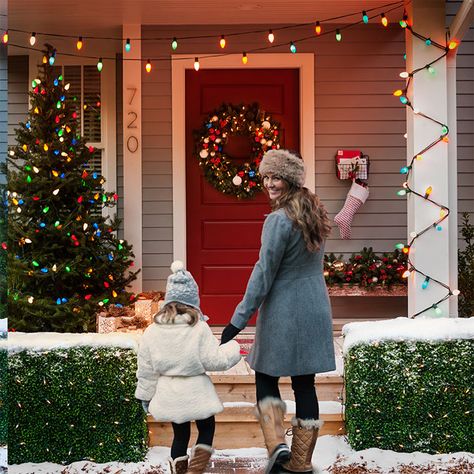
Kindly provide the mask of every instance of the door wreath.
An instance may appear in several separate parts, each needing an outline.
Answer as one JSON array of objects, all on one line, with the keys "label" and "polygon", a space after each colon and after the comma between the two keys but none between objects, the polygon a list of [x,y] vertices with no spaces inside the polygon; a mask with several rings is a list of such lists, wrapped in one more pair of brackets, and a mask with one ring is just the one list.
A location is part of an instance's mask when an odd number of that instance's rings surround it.
[{"label": "door wreath", "polygon": [[[241,198],[249,198],[262,189],[258,168],[264,153],[270,149],[276,149],[280,147],[280,137],[279,124],[273,120],[270,116],[260,109],[259,104],[255,103],[250,105],[240,105],[224,104],[208,116],[200,130],[195,132],[196,138],[196,155],[203,170],[206,180],[220,192]],[[251,153],[248,160],[242,165],[234,164],[230,156],[226,154],[224,148],[229,136],[238,135],[248,136],[251,143]]]}]

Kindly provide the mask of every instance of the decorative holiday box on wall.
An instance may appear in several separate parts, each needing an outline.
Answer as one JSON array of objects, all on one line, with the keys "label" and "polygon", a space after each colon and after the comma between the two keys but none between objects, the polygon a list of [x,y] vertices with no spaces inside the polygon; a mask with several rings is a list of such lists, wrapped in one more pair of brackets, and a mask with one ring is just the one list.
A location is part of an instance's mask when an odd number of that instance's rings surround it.
[{"label": "decorative holiday box on wall", "polygon": [[419,451],[431,453],[470,452],[474,452],[474,439],[472,435],[474,398],[473,391],[472,355],[474,351],[474,318],[431,318],[419,319],[398,318],[386,321],[351,323],[343,326],[344,344],[344,374],[346,394],[345,407],[345,423],[349,442],[355,450],[374,448],[406,452]]}]

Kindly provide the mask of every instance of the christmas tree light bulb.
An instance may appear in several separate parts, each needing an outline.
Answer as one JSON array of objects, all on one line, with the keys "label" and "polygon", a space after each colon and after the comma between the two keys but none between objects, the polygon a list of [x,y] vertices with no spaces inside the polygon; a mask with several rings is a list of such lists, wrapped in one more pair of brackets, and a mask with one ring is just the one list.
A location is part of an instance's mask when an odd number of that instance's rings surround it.
[{"label": "christmas tree light bulb", "polygon": [[402,275],[402,278],[408,278],[410,276],[411,272],[410,270],[406,270]]},{"label": "christmas tree light bulb", "polygon": [[438,316],[442,314],[442,311],[440,307],[436,305],[433,306],[436,316],[437,314]]},{"label": "christmas tree light bulb", "polygon": [[290,44],[290,48],[289,48],[292,54],[293,52],[293,54],[296,53],[297,49],[295,44],[292,41]]},{"label": "christmas tree light bulb", "polygon": [[364,24],[368,24],[369,20],[369,18],[365,10],[364,12],[363,10],[362,15],[362,20]]},{"label": "christmas tree light bulb", "polygon": [[242,62],[245,66],[246,63],[247,65],[248,59],[246,52],[243,52],[242,57]]},{"label": "christmas tree light bulb", "polygon": [[342,34],[341,34],[339,29],[336,29],[336,32],[335,37],[338,42],[341,42],[342,40]]},{"label": "christmas tree light bulb", "polygon": [[427,38],[425,41],[425,43],[428,47],[429,46],[432,44],[431,38]]},{"label": "christmas tree light bulb", "polygon": [[435,69],[434,67],[430,65],[429,67],[428,65],[428,72],[433,75],[435,74]]},{"label": "christmas tree light bulb", "polygon": [[404,189],[402,189],[398,191],[397,194],[399,196],[405,196],[407,193],[408,192]]},{"label": "christmas tree light bulb", "polygon": [[199,71],[200,66],[198,57],[195,57],[194,63],[194,67],[195,71]]},{"label": "christmas tree light bulb", "polygon": [[404,248],[405,245],[402,243],[397,243],[395,246],[395,248],[400,250]]},{"label": "christmas tree light bulb", "polygon": [[409,169],[406,165],[404,168],[403,166],[400,170],[400,173],[403,174],[407,174],[409,170]]},{"label": "christmas tree light bulb", "polygon": [[3,37],[2,39],[4,44],[7,44],[9,40],[9,35],[7,30],[5,33],[4,31]]},{"label": "christmas tree light bulb", "polygon": [[460,290],[456,289],[452,291],[452,294],[455,296],[457,296],[461,293]]},{"label": "christmas tree light bulb", "polygon": [[381,15],[381,22],[384,27],[387,27],[388,25],[388,20],[383,12]]},{"label": "christmas tree light bulb", "polygon": [[322,30],[322,28],[319,21],[317,21],[315,27],[315,33],[319,36],[321,34]]},{"label": "christmas tree light bulb", "polygon": [[430,279],[429,277],[426,277],[421,286],[423,288],[421,289],[426,289],[428,286]]},{"label": "christmas tree light bulb", "polygon": [[398,97],[402,96],[403,92],[402,90],[398,89],[399,90],[395,90],[393,93],[394,96]]},{"label": "christmas tree light bulb", "polygon": [[407,97],[403,96],[400,96],[400,99],[401,103],[406,105],[408,102],[408,101]]},{"label": "christmas tree light bulb", "polygon": [[221,49],[224,49],[226,45],[226,41],[224,35],[221,35],[220,42],[219,42]]},{"label": "christmas tree light bulb", "polygon": [[30,40],[29,41],[31,46],[34,46],[36,42],[36,33],[34,32],[33,31],[30,37]]},{"label": "christmas tree light bulb", "polygon": [[417,237],[417,233],[414,231],[413,230],[410,234],[411,239],[412,238],[416,238]]},{"label": "christmas tree light bulb", "polygon": [[271,29],[270,28],[268,35],[268,40],[271,44],[272,42],[273,44],[275,37]]},{"label": "christmas tree light bulb", "polygon": [[419,161],[421,161],[423,158],[422,154],[417,154],[416,156],[416,160]]},{"label": "christmas tree light bulb", "polygon": [[175,36],[172,40],[171,45],[172,49],[175,50],[176,50],[178,46],[178,42]]},{"label": "christmas tree light bulb", "polygon": [[126,41],[124,48],[127,53],[131,51],[131,43],[129,38],[127,38]]},{"label": "christmas tree light bulb", "polygon": [[97,68],[99,72],[101,72],[103,68],[103,65],[102,58],[99,58],[99,60],[97,64]]},{"label": "christmas tree light bulb", "polygon": [[76,47],[79,52],[82,49],[83,45],[83,40],[82,36],[79,36],[79,37],[76,43]]},{"label": "christmas tree light bulb", "polygon": [[454,40],[453,40],[449,42],[448,46],[449,50],[453,50],[454,49],[458,46],[458,42]]},{"label": "christmas tree light bulb", "polygon": [[430,187],[427,187],[425,191],[425,195],[424,197],[426,198],[430,196],[432,192],[433,189],[432,186],[428,186]]},{"label": "christmas tree light bulb", "polygon": [[147,73],[150,73],[152,69],[152,65],[151,64],[150,59],[148,59],[145,67]]},{"label": "christmas tree light bulb", "polygon": [[407,78],[409,77],[409,73],[405,71],[403,72],[402,72],[398,75],[402,78]]}]

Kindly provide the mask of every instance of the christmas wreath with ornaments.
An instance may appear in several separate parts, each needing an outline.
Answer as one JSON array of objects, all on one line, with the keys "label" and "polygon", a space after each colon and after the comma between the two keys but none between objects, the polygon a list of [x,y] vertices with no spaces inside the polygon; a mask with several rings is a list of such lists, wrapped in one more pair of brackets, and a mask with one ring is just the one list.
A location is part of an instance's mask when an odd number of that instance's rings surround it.
[{"label": "christmas wreath with ornaments", "polygon": [[[201,129],[195,133],[196,137],[196,155],[203,170],[206,180],[220,192],[241,198],[250,198],[262,189],[258,168],[264,153],[270,149],[276,149],[280,147],[280,137],[279,124],[273,120],[268,114],[261,110],[258,103],[248,105],[240,105],[224,104],[205,120]],[[247,136],[251,143],[251,153],[248,160],[242,164],[234,163],[231,157],[225,153],[225,144],[231,135]]]}]

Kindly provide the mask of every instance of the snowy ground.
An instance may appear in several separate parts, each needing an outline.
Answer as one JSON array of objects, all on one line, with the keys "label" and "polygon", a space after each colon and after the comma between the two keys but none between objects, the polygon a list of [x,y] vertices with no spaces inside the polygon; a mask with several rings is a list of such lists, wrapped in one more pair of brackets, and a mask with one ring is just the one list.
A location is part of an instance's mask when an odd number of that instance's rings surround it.
[{"label": "snowy ground", "polygon": [[[372,449],[357,452],[351,449],[342,436],[323,436],[318,439],[316,450],[313,457],[313,464],[319,468],[322,474],[405,474],[428,473],[470,474],[474,472],[474,453],[457,453],[446,455],[429,455],[422,453],[401,453]],[[167,458],[169,454],[169,448],[155,447],[150,449],[144,462],[126,464],[120,463],[96,464],[86,461],[77,462],[67,466],[48,463],[36,464],[26,464],[9,466],[8,470],[9,474],[97,474],[102,473],[119,474],[163,474],[168,473]],[[227,466],[231,466],[232,458],[249,458],[254,466],[264,466],[265,458],[265,450],[259,448],[216,451],[213,457],[214,461],[228,459]],[[6,448],[0,448],[0,460],[5,466]],[[260,472],[260,468],[255,467],[248,472]]]}]

